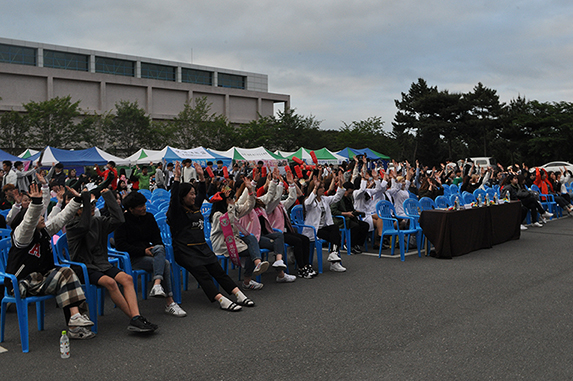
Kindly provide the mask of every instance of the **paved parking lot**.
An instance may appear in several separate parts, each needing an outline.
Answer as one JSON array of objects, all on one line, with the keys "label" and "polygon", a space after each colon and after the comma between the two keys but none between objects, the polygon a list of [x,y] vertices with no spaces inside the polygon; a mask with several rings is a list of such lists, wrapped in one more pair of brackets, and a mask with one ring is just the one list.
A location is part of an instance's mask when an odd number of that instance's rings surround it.
[{"label": "paved parking lot", "polygon": [[405,261],[368,255],[343,256],[346,273],[326,272],[313,280],[299,279],[294,284],[276,284],[271,272],[263,274],[264,290],[247,293],[258,305],[238,313],[229,313],[210,303],[193,281],[190,290],[183,293],[183,308],[190,314],[185,318],[176,318],[162,314],[163,301],[156,299],[139,302],[142,313],[160,326],[159,332],[150,336],[139,336],[126,331],[128,319],[107,300],[105,316],[100,317],[100,332],[94,340],[71,342],[71,359],[59,358],[59,335],[65,327],[62,312],[47,304],[46,329],[42,332],[36,331],[33,307],[30,311],[30,354],[21,353],[16,314],[8,313],[5,343],[0,344],[6,351],[0,354],[0,373],[3,380],[58,378],[112,380],[122,379],[267,380],[313,379],[392,380],[476,380],[487,379],[572,380],[573,329],[570,315],[573,308],[573,218],[565,218],[523,232],[521,239],[449,260],[409,255]]}]

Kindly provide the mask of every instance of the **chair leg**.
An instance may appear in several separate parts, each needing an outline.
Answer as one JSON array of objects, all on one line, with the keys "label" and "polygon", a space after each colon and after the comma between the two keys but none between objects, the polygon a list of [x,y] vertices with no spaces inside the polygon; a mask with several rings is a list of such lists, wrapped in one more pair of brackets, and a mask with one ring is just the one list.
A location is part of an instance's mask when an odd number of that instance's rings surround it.
[{"label": "chair leg", "polygon": [[1,308],[0,327],[0,342],[3,342],[4,340],[5,323],[6,317],[7,303],[2,302]]},{"label": "chair leg", "polygon": [[318,264],[319,274],[322,274],[323,272],[323,263],[322,254],[323,250],[322,243],[320,242],[315,242],[315,244],[317,255],[317,260]]},{"label": "chair leg", "polygon": [[16,305],[18,318],[19,329],[20,333],[22,350],[25,354],[29,352],[29,343],[28,320],[28,305],[22,301],[16,301]]},{"label": "chair leg", "polygon": [[399,241],[400,255],[401,261],[405,261],[405,252],[404,248],[405,242],[404,243],[405,236],[402,234],[401,234],[397,236],[397,237]]},{"label": "chair leg", "polygon": [[45,303],[46,302],[42,301],[40,302],[36,302],[36,313],[38,330],[41,331],[45,330],[44,329],[44,325],[45,307]]}]

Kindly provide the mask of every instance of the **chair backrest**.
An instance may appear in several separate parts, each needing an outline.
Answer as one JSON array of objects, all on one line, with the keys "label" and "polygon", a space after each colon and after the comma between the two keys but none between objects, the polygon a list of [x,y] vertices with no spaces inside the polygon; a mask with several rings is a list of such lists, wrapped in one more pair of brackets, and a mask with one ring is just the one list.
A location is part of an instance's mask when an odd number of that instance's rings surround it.
[{"label": "chair backrest", "polygon": [[203,203],[200,208],[201,212],[204,217],[208,217],[209,216],[211,212],[212,204],[210,203]]},{"label": "chair backrest", "polygon": [[170,228],[166,220],[166,216],[162,216],[160,217],[156,217],[156,221],[160,230],[161,237],[164,244],[165,245],[172,245],[172,241]]},{"label": "chair backrest", "polygon": [[436,207],[444,209],[449,207],[450,206],[450,202],[448,198],[445,196],[441,196],[443,195],[436,197],[435,202]]},{"label": "chair backrest", "polygon": [[463,196],[459,194],[452,194],[449,199],[449,203],[448,201],[449,206],[451,206],[455,204],[456,197],[457,198],[459,199],[459,203],[462,204],[464,203]]},{"label": "chair backrest", "polygon": [[394,230],[394,217],[396,213],[395,210],[394,205],[390,202],[386,200],[380,200],[376,205],[376,209],[378,216],[382,219],[383,223],[383,230]]},{"label": "chair backrest", "polygon": [[4,238],[0,240],[0,272],[5,272],[6,267],[8,258],[8,254],[10,250],[11,246],[11,238]]},{"label": "chair backrest", "polygon": [[151,191],[147,189],[139,189],[138,192],[142,194],[149,200],[151,199],[152,195]]},{"label": "chair backrest", "polygon": [[212,249],[212,244],[210,238],[212,226],[208,215],[204,217],[204,223],[203,228],[204,232],[205,240],[209,247]]},{"label": "chair backrest", "polygon": [[450,185],[449,189],[450,191],[450,195],[457,194],[459,194],[460,189],[458,185],[452,185],[454,184]]},{"label": "chair backrest", "polygon": [[442,187],[444,191],[444,195],[446,196],[450,196],[451,195],[450,186],[447,184],[443,184]]},{"label": "chair backrest", "polygon": [[436,206],[435,201],[428,197],[422,197],[419,201],[420,205],[422,210],[431,210],[436,208]]},{"label": "chair backrest", "polygon": [[0,228],[0,236],[2,239],[7,238],[11,238],[11,234],[12,230],[8,228]]},{"label": "chair backrest", "polygon": [[67,234],[65,233],[60,236],[60,237],[56,243],[53,248],[54,257],[54,261],[57,263],[61,263],[62,260],[70,260],[69,247],[68,248]]},{"label": "chair backrest", "polygon": [[168,192],[167,190],[160,188],[156,188],[152,193],[151,197],[152,199],[153,200],[157,198],[162,198],[166,196],[168,199],[170,196],[169,190]]},{"label": "chair backrest", "polygon": [[486,193],[491,201],[492,200],[494,199],[494,195],[497,195],[499,198],[499,196],[494,188],[489,188],[486,192]]},{"label": "chair backrest", "polygon": [[[468,193],[463,196],[464,204],[470,204],[477,201],[476,198],[473,194],[469,193]],[[484,201],[482,198],[482,202]]]},{"label": "chair backrest", "polygon": [[303,206],[301,205],[295,205],[291,210],[291,223],[294,224],[304,224]]},{"label": "chair backrest", "polygon": [[406,214],[406,216],[412,217],[419,218],[422,210],[420,203],[416,200],[409,198],[410,199],[406,199],[403,203],[403,208]]},{"label": "chair backrest", "polygon": [[6,218],[9,213],[11,209],[3,209],[5,210],[0,210],[0,214],[4,216]]},{"label": "chair backrest", "polygon": [[481,196],[481,201],[482,203],[485,202],[485,196],[487,192],[482,189],[481,189],[477,188],[479,189],[474,190],[473,195],[476,200],[477,200],[478,196]]},{"label": "chair backrest", "polygon": [[413,199],[418,200],[418,196],[415,194],[409,191],[408,190],[409,194],[409,198]]}]

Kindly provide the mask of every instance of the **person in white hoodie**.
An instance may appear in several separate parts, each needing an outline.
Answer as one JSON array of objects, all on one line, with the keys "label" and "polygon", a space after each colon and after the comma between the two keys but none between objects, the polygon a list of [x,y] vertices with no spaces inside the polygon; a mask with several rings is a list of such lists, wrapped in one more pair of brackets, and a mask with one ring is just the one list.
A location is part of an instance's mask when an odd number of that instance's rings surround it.
[{"label": "person in white hoodie", "polygon": [[[332,178],[328,192],[328,196],[325,195],[325,184],[324,180],[318,180],[316,176],[312,180],[307,189],[308,194],[304,202],[305,216],[305,225],[309,225],[315,228],[317,233],[317,237],[325,240],[331,243],[331,250],[327,260],[331,263],[330,270],[337,272],[343,272],[347,270],[342,266],[339,254],[339,250],[341,242],[341,235],[338,226],[334,224],[330,207],[330,205],[338,201],[343,197],[345,190],[341,187],[344,182],[343,176],[343,172],[339,171],[337,177]],[[314,233],[311,228],[305,228],[302,233],[310,238],[309,239],[314,242]]]}]

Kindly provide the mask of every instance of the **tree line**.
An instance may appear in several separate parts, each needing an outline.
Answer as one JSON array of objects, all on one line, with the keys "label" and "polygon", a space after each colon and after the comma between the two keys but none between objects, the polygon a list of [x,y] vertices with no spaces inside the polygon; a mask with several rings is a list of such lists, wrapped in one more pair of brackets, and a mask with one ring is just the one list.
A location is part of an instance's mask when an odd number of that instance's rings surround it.
[{"label": "tree line", "polygon": [[435,165],[449,159],[454,160],[465,157],[492,156],[502,163],[525,163],[530,166],[554,160],[572,160],[569,145],[573,136],[573,104],[568,102],[546,102],[530,101],[520,96],[507,104],[501,103],[496,91],[478,83],[469,93],[456,93],[430,86],[421,78],[395,101],[397,109],[390,131],[385,130],[381,117],[375,116],[360,121],[344,122],[338,130],[320,129],[321,121],[314,116],[302,116],[293,108],[240,125],[230,123],[224,116],[211,112],[211,107],[206,98],[197,98],[185,104],[183,109],[173,120],[152,120],[136,102],[119,101],[114,110],[103,114],[88,113],[82,110],[79,101],[73,103],[70,96],[24,104],[25,113],[11,111],[0,115],[0,147],[7,152],[18,154],[27,148],[41,149],[47,146],[66,149],[80,149],[97,146],[117,156],[129,156],[140,148],[160,149],[167,145],[182,149],[200,146],[224,151],[233,146],[248,148],[263,146],[271,150],[294,151],[301,147],[316,149],[326,147],[335,152],[345,147],[360,148],[367,147],[398,160],[418,160],[427,165]]}]

